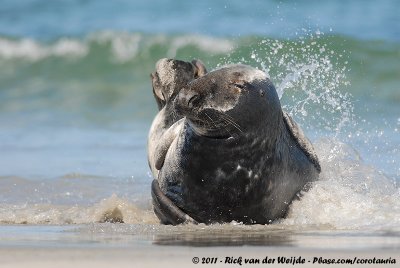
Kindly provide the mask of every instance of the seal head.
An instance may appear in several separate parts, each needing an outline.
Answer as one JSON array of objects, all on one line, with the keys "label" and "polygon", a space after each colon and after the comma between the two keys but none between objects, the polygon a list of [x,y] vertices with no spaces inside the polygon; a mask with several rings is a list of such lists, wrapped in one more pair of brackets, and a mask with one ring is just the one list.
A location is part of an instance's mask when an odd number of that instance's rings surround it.
[{"label": "seal head", "polygon": [[204,75],[207,71],[203,63],[199,60],[194,60],[191,62],[187,62],[179,60],[163,58],[159,60],[156,64],[156,71],[150,75],[152,81],[153,91],[154,96],[158,105],[159,110],[163,108],[170,99],[183,87],[189,82],[194,79]]},{"label": "seal head", "polygon": [[187,119],[189,124],[196,134],[212,138],[224,138],[235,137],[253,132],[261,127],[268,129],[270,125],[274,125],[280,118],[280,107],[279,100],[273,85],[263,72],[245,65],[234,65],[209,73],[208,75],[192,81],[180,91],[175,101],[175,109]]}]

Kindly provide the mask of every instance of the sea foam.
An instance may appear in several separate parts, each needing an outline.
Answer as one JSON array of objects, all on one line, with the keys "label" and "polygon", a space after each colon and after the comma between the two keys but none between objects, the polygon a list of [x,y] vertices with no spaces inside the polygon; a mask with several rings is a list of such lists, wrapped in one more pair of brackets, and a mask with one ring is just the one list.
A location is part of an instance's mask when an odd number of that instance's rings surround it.
[{"label": "sea foam", "polygon": [[357,151],[350,146],[335,139],[324,138],[315,143],[315,147],[321,162],[322,172],[318,181],[314,182],[310,190],[301,194],[300,201],[294,201],[290,208],[289,217],[281,222],[285,225],[308,226],[328,226],[334,229],[349,229],[398,230],[400,225],[400,191],[389,177],[372,166],[364,163]]}]

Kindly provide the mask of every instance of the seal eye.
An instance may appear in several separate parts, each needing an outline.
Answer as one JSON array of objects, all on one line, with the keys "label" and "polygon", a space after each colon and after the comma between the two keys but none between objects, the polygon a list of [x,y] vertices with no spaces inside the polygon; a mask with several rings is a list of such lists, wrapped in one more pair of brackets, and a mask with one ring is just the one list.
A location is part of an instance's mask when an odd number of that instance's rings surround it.
[{"label": "seal eye", "polygon": [[259,93],[262,98],[265,94],[265,91],[264,90],[260,90]]}]

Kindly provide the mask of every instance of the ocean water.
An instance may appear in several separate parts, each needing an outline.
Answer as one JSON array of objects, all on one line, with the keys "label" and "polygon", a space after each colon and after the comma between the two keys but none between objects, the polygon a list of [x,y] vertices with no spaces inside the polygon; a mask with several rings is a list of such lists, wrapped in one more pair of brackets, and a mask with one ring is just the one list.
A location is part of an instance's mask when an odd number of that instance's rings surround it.
[{"label": "ocean water", "polygon": [[[241,1],[56,1],[34,0],[18,1],[2,0],[0,6],[0,238],[19,245],[42,239],[56,240],[61,231],[76,242],[83,232],[85,239],[93,239],[92,233],[102,234],[103,242],[116,235],[125,244],[127,234],[158,244],[201,245],[231,245],[262,244],[271,245],[320,246],[319,239],[332,239],[332,247],[384,247],[399,248],[400,244],[400,7],[399,1],[256,1],[249,3]],[[165,227],[159,225],[151,210],[150,184],[152,179],[147,165],[146,146],[147,132],[157,111],[149,76],[157,60],[164,57],[178,58],[184,60],[201,59],[210,70],[226,64],[239,62],[251,65],[268,73],[276,86],[284,109],[290,112],[314,144],[322,166],[321,178],[301,199],[292,204],[288,217],[269,226],[244,226],[239,223],[211,226]],[[130,225],[101,223],[108,221],[122,221]],[[20,232],[21,225],[30,227],[27,231]],[[21,239],[18,243],[11,238],[13,234]]]}]

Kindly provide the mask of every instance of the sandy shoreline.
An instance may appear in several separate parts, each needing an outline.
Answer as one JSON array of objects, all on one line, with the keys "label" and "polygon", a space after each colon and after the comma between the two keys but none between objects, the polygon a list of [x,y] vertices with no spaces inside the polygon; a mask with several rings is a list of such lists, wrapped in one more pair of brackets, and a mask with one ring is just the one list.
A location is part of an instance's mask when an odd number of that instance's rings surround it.
[{"label": "sandy shoreline", "polygon": [[[339,264],[333,265],[339,267],[399,267],[399,251],[394,249],[388,250],[370,250],[366,251],[360,250],[305,250],[293,248],[249,247],[250,246],[238,247],[170,247],[166,246],[152,247],[144,245],[125,248],[16,248],[0,248],[1,267],[39,267],[43,268],[50,267],[129,267],[203,267],[207,266],[218,267],[252,267],[256,266],[281,267],[326,267],[330,264],[323,264],[313,263],[313,257],[327,259],[353,259],[356,257],[359,259],[369,258],[367,259],[379,258],[383,259],[396,258],[396,264]],[[305,259],[305,264],[276,264],[277,258],[281,256],[288,258],[295,257],[300,257]],[[244,258],[251,258],[263,260],[267,255],[270,260],[275,259],[275,264],[244,264]],[[236,259],[242,256],[242,265],[237,264],[225,264],[225,257],[232,257]],[[202,264],[202,258],[217,258],[216,264]],[[194,256],[200,258],[200,263],[194,265],[193,260]]]}]

